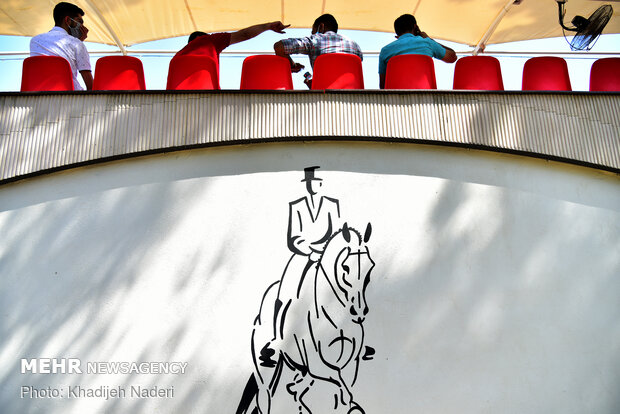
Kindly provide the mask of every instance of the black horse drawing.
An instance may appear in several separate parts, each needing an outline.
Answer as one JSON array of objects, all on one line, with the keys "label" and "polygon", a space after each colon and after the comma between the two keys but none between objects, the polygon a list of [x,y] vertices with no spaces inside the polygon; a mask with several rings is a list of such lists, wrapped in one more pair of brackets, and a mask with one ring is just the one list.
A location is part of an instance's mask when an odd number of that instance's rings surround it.
[{"label": "black horse drawing", "polygon": [[[351,392],[351,387],[356,381],[360,359],[371,359],[374,349],[364,345],[364,321],[368,311],[365,294],[374,264],[367,246],[371,233],[371,224],[367,226],[364,236],[346,224],[330,238],[319,261],[312,265],[303,279],[298,299],[291,301],[281,311],[278,339],[274,340],[274,306],[276,302],[279,282],[273,284],[265,291],[258,315],[255,320],[251,341],[251,349],[255,369],[249,379],[236,413],[271,414],[275,397],[292,399],[299,414],[311,414],[314,408],[311,396],[313,389],[329,390],[329,394],[319,396],[323,400],[329,395],[332,402],[329,409],[331,413],[363,414],[364,410],[356,403]],[[279,387],[283,372],[288,371],[289,376],[285,388]],[[315,414],[323,414],[326,410],[322,408],[315,410]]]}]

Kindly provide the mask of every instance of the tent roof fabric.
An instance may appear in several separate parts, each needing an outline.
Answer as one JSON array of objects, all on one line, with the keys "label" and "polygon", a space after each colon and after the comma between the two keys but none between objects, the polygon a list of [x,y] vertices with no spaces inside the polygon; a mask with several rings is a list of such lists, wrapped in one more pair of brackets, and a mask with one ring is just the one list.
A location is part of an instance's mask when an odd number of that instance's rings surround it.
[{"label": "tent roof fabric", "polygon": [[[197,30],[208,32],[237,30],[258,23],[279,20],[296,28],[309,28],[316,17],[324,13],[332,13],[337,19],[341,28],[387,32],[392,32],[394,19],[404,13],[414,13],[421,29],[434,38],[476,46],[489,33],[488,44],[562,36],[562,30],[558,23],[558,8],[556,0],[523,0],[514,2],[509,0],[393,0],[389,2],[373,0],[323,0],[319,1],[267,0],[256,1],[238,0],[234,2],[218,0],[76,0],[72,2],[85,10],[85,25],[90,29],[88,41],[114,45],[119,43],[126,46],[153,40],[185,35]],[[48,31],[53,26],[52,11],[56,1],[48,0],[3,0],[0,6],[0,34],[30,36]],[[603,33],[620,33],[620,0],[567,0],[565,22],[569,24],[574,15],[589,17],[600,5],[612,3],[615,7],[614,14]]]}]

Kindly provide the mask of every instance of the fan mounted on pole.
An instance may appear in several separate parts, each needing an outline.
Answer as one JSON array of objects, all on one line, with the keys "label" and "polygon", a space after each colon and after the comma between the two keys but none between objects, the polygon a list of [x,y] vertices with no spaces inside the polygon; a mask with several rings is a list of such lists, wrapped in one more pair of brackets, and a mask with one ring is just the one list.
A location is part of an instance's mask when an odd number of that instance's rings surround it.
[{"label": "fan mounted on pole", "polygon": [[601,6],[587,18],[580,16],[576,16],[572,19],[571,23],[574,27],[569,27],[564,24],[564,19],[566,11],[564,7],[567,0],[556,0],[558,4],[559,22],[564,31],[564,35],[566,39],[566,31],[576,32],[573,38],[569,43],[572,50],[590,50],[613,15],[613,10],[612,6],[607,4]]}]

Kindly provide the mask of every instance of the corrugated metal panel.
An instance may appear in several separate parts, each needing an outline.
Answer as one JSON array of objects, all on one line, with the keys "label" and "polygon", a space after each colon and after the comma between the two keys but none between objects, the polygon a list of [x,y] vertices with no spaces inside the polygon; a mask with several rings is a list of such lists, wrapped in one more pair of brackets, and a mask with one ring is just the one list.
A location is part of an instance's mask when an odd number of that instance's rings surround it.
[{"label": "corrugated metal panel", "polygon": [[381,141],[410,140],[476,146],[504,151],[514,151],[589,165],[616,172],[620,171],[620,94],[556,93],[383,92],[377,91],[318,93],[300,92],[278,93],[249,93],[231,91],[210,93],[182,93],[152,92],[144,93],[0,94],[0,180],[4,181],[45,171],[117,157],[187,147],[273,139],[310,139],[320,137],[377,139]]}]

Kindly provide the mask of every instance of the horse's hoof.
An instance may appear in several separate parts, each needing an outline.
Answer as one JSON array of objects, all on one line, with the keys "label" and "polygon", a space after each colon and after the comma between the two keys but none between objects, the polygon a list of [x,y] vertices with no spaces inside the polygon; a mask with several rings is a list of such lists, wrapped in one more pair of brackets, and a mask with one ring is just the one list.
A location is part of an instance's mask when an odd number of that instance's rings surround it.
[{"label": "horse's hoof", "polygon": [[351,407],[347,413],[348,414],[365,414],[365,412],[357,403],[353,402],[351,403]]}]

